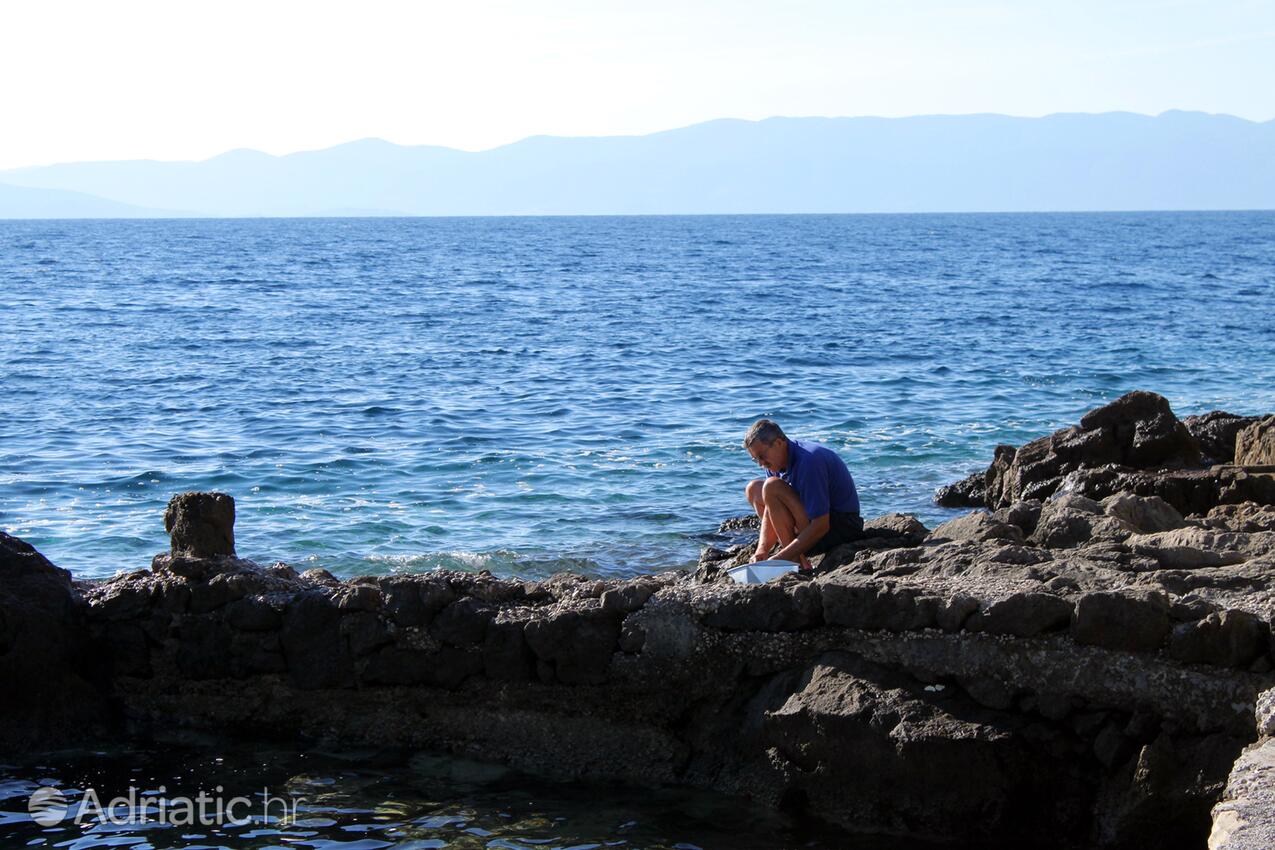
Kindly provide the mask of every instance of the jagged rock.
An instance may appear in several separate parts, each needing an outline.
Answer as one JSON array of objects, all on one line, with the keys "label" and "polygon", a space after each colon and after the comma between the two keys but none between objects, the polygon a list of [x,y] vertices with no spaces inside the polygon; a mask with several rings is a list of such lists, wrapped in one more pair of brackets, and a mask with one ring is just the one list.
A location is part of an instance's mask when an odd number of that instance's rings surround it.
[{"label": "jagged rock", "polygon": [[1019,543],[1023,542],[1023,535],[1020,528],[998,520],[986,511],[975,511],[942,523],[932,532],[928,539],[933,542],[945,540],[954,541],[973,541],[1004,540]]},{"label": "jagged rock", "polygon": [[536,669],[536,658],[527,643],[524,632],[525,622],[515,616],[503,612],[489,624],[482,648],[483,674],[492,680],[506,682],[527,682],[534,677]]},{"label": "jagged rock", "polygon": [[1259,417],[1241,416],[1221,411],[1213,411],[1203,415],[1189,416],[1182,420],[1184,424],[1200,446],[1206,462],[1226,464],[1233,463],[1235,456],[1236,439],[1239,432],[1252,423]]},{"label": "jagged rock", "polygon": [[1044,509],[1069,510],[1074,512],[1096,516],[1101,516],[1103,512],[1102,506],[1097,502],[1081,494],[1058,492],[1044,504]]},{"label": "jagged rock", "polygon": [[[1198,442],[1172,412],[1166,399],[1152,393],[1135,391],[1084,415],[1079,425],[1063,429],[1018,448],[998,446],[992,463],[986,471],[940,491],[940,505],[979,504],[994,509],[1007,507],[1018,501],[1048,498],[1067,482],[1075,486],[1071,476],[1083,470],[1111,467],[1113,476],[1125,468],[1133,470],[1164,467],[1189,468],[1201,465]],[[1083,493],[1094,498],[1092,491]]]},{"label": "jagged rock", "polygon": [[1163,593],[1145,591],[1136,593],[1107,591],[1085,594],[1078,600],[1070,632],[1077,642],[1121,651],[1154,651],[1163,645],[1170,632],[1169,601]]},{"label": "jagged rock", "polygon": [[878,538],[897,539],[908,545],[917,545],[927,538],[930,532],[913,514],[891,513],[864,521],[863,538]]},{"label": "jagged rock", "polygon": [[1079,787],[1075,779],[1062,779],[1062,786],[1042,782],[1043,766],[1059,758],[1042,747],[1037,754],[1012,746],[1014,731],[965,697],[926,690],[919,682],[844,653],[826,653],[798,673],[776,676],[762,693],[751,717],[739,724],[739,729],[759,728],[760,744],[772,753],[771,769],[756,778],[759,791],[778,785],[789,799],[803,799],[810,810],[828,812],[838,823],[870,830],[882,822],[881,813],[890,812],[892,831],[979,844],[987,836],[974,813],[1014,821],[1023,836],[1044,830],[1077,836],[1064,811],[1050,800]]},{"label": "jagged rock", "polygon": [[1124,492],[1161,498],[1185,516],[1203,514],[1220,504],[1250,501],[1262,504],[1275,504],[1275,474],[1250,474],[1245,470],[1232,467],[1220,467],[1211,469],[1162,470],[1154,472],[1144,472],[1112,466],[1077,470],[1067,476],[1060,486],[1099,500]]},{"label": "jagged rock", "polygon": [[468,647],[482,644],[486,637],[489,625],[496,615],[497,610],[489,604],[472,597],[464,597],[452,603],[442,610],[433,620],[430,626],[430,633],[437,640],[458,647]]},{"label": "jagged rock", "polygon": [[1181,514],[1164,500],[1156,496],[1144,497],[1126,493],[1121,493],[1106,498],[1101,503],[1103,511],[1109,516],[1117,518],[1128,524],[1135,533],[1153,533],[1171,530],[1185,526],[1185,522]]},{"label": "jagged rock", "polygon": [[628,613],[637,610],[642,607],[659,587],[654,582],[636,581],[605,591],[600,598],[603,608],[607,610]]},{"label": "jagged rock", "polygon": [[1091,499],[1075,494],[1067,494],[1045,502],[1029,540],[1033,544],[1053,549],[1078,547],[1095,538],[1118,542],[1122,541],[1134,532],[1132,527],[1116,518],[1103,515],[1101,507]]},{"label": "jagged rock", "polygon": [[747,585],[726,588],[714,598],[711,609],[705,612],[702,619],[705,625],[728,631],[787,631],[803,629],[820,624],[823,618],[822,601],[819,586],[808,581],[788,585],[780,584]]},{"label": "jagged rock", "polygon": [[1063,508],[1051,509],[1047,506],[1042,512],[1038,523],[1029,540],[1034,545],[1050,548],[1072,548],[1087,542],[1093,537],[1093,523],[1095,518],[1091,515]]},{"label": "jagged rock", "polygon": [[1029,536],[1035,531],[1043,509],[1043,502],[1039,500],[1029,500],[1027,501],[1018,501],[1007,507],[1001,508],[993,512],[993,516],[1000,521],[1017,526],[1022,530],[1024,537]]},{"label": "jagged rock", "polygon": [[598,684],[604,682],[613,655],[617,652],[620,633],[620,619],[618,614],[599,607],[593,608],[562,609],[527,623],[524,630],[527,643],[543,666],[542,679],[554,679],[565,684]]},{"label": "jagged rock", "polygon": [[196,681],[227,678],[234,675],[235,665],[233,657],[226,651],[232,642],[232,633],[223,620],[211,614],[185,616],[180,622],[177,628],[178,641],[175,659],[178,669],[185,678]]},{"label": "jagged rock", "polygon": [[928,628],[936,624],[941,600],[933,596],[923,595],[919,589],[907,587],[901,588],[863,580],[854,576],[844,576],[834,573],[817,581],[822,593],[823,619],[830,624],[862,629],[900,632]]},{"label": "jagged rock", "polygon": [[341,612],[326,593],[318,591],[302,592],[292,599],[285,610],[281,634],[282,649],[286,661],[289,679],[294,686],[301,689],[339,688],[352,686],[354,681],[353,661],[340,635]]},{"label": "jagged rock", "polygon": [[384,685],[399,686],[426,685],[450,690],[458,687],[467,679],[483,670],[482,654],[476,650],[465,650],[453,647],[446,647],[436,651],[409,649],[387,646],[370,656],[359,674],[360,681],[367,685]]},{"label": "jagged rock", "polygon": [[350,583],[336,592],[333,596],[333,601],[341,611],[353,611],[376,612],[382,610],[383,600],[382,595],[377,587],[361,584]]},{"label": "jagged rock", "polygon": [[410,575],[381,577],[378,583],[382,591],[385,611],[400,626],[426,626],[448,605],[456,600],[456,594],[445,577]]},{"label": "jagged rock", "polygon": [[1001,452],[986,475],[1000,482],[1000,489],[989,484],[987,496],[988,507],[1003,507],[1015,502],[1035,499],[1044,500],[1057,490],[1063,476],[1071,469],[1073,464],[1066,461],[1053,450],[1053,436],[1036,439],[1026,444],[1015,452],[1009,466],[1001,472],[995,466],[1002,458]]},{"label": "jagged rock", "polygon": [[317,567],[303,571],[299,577],[301,581],[316,585],[332,587],[339,587],[342,582],[326,569]]},{"label": "jagged rock", "polygon": [[721,522],[718,529],[718,533],[724,533],[745,530],[758,530],[760,527],[760,518],[755,513],[737,517],[729,518]]},{"label": "jagged rock", "polygon": [[1257,734],[1261,736],[1275,736],[1275,687],[1262,693],[1256,701],[1255,714]]},{"label": "jagged rock", "polygon": [[234,540],[235,505],[232,497],[221,493],[189,492],[174,496],[170,501],[164,514],[164,528],[171,536],[171,552],[173,556],[193,558],[210,558],[235,555]]},{"label": "jagged rock", "polygon": [[278,675],[286,672],[286,663],[283,656],[280,639],[278,633],[257,633],[232,633],[230,644],[230,653],[233,659],[232,675],[241,679],[259,675]]},{"label": "jagged rock", "polygon": [[[596,599],[600,598],[607,588],[605,583],[597,579],[569,572],[560,572],[543,581],[534,583],[529,593],[549,601],[562,601]],[[492,590],[500,586],[496,583],[492,583]],[[486,601],[504,601],[496,599],[489,599]]]},{"label": "jagged rock", "polygon": [[702,554],[694,574],[694,580],[698,583],[726,583],[731,581],[728,575],[728,570],[751,560],[756,547],[755,543],[733,546],[723,550],[710,547]]},{"label": "jagged rock", "polygon": [[982,612],[984,628],[988,633],[1029,637],[1064,628],[1070,623],[1074,607],[1070,601],[1048,593],[1038,592],[1024,592],[1015,594],[991,604]]},{"label": "jagged rock", "polygon": [[133,576],[124,576],[113,579],[94,589],[95,614],[100,618],[110,620],[120,620],[137,618],[148,610],[152,603],[158,586],[154,583],[139,581]]},{"label": "jagged rock", "polygon": [[394,647],[385,647],[375,654],[364,664],[359,674],[359,680],[366,685],[392,685],[405,686],[423,684],[428,680],[435,663],[435,653],[414,649]]},{"label": "jagged rock", "polygon": [[1136,748],[1134,755],[1116,773],[1117,778],[1104,787],[1099,800],[1094,841],[1098,846],[1136,850],[1146,847],[1199,847],[1209,824],[1206,811],[1225,786],[1228,771],[1243,747],[1243,740],[1231,735],[1216,734],[1189,738],[1158,734],[1150,741]]},{"label": "jagged rock", "polygon": [[974,507],[984,507],[988,504],[987,497],[986,475],[982,472],[974,473],[959,481],[939,488],[936,492],[934,501],[938,506],[951,508]]},{"label": "jagged rock", "polygon": [[93,682],[94,668],[84,603],[66,570],[56,567],[26,542],[0,531],[0,752],[79,742],[89,733],[101,734],[107,714],[107,702]]},{"label": "jagged rock", "polygon": [[1268,625],[1253,614],[1244,611],[1229,610],[1212,614],[1197,622],[1180,624],[1174,628],[1169,647],[1170,656],[1187,663],[1200,663],[1223,667],[1246,668],[1266,652],[1269,635]]},{"label": "jagged rock", "polygon": [[270,631],[279,629],[282,625],[282,615],[262,597],[246,597],[228,603],[223,612],[225,620],[231,627],[243,631]]},{"label": "jagged rock", "polygon": [[1243,466],[1266,466],[1275,465],[1275,414],[1252,423],[1239,431],[1236,438],[1235,457],[1235,464]]},{"label": "jagged rock", "polygon": [[943,601],[936,613],[936,625],[946,632],[953,633],[960,631],[967,619],[979,609],[980,605],[978,600],[974,597],[962,594],[956,594]]},{"label": "jagged rock", "polygon": [[1222,798],[1212,811],[1212,827],[1207,841],[1208,850],[1269,850],[1275,846],[1275,819],[1270,815],[1275,809],[1275,738],[1265,738],[1247,748],[1234,763]]},{"label": "jagged rock", "polygon": [[350,654],[355,658],[363,657],[380,648],[393,642],[393,635],[389,623],[379,615],[371,611],[360,610],[344,615],[340,622],[340,632]]},{"label": "jagged rock", "polygon": [[210,612],[260,589],[246,575],[233,573],[229,574],[223,573],[214,576],[206,582],[195,583],[190,589],[188,610],[197,614]]},{"label": "jagged rock", "polygon": [[1242,563],[1251,557],[1271,551],[1275,543],[1275,533],[1261,532],[1251,534],[1220,532],[1204,528],[1186,527],[1171,531],[1152,534],[1134,535],[1127,540],[1128,544],[1136,553],[1156,558],[1163,569],[1194,569]]},{"label": "jagged rock", "polygon": [[1275,506],[1263,505],[1251,502],[1219,505],[1210,510],[1203,520],[1203,524],[1207,527],[1225,531],[1249,533],[1264,531],[1275,531]]},{"label": "jagged rock", "polygon": [[1143,391],[1133,391],[1102,407],[1085,414],[1080,421],[1080,428],[1087,431],[1104,430],[1109,432],[1118,450],[1118,457],[1096,457],[1097,463],[1117,461],[1137,469],[1169,464],[1198,465],[1200,461],[1198,444],[1184,425],[1174,415],[1167,400],[1156,394]]}]

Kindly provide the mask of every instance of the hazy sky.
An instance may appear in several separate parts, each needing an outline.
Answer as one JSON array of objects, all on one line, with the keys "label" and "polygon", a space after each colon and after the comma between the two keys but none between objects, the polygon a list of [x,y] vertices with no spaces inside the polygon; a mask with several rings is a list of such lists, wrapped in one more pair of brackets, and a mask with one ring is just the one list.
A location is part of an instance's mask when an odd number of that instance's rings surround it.
[{"label": "hazy sky", "polygon": [[0,137],[0,168],[84,159],[198,159],[243,146],[281,154],[373,136],[399,143],[485,149],[535,134],[599,135],[647,133],[720,117],[760,118],[776,115],[901,115],[984,112],[1037,116],[1053,112],[1126,110],[1153,114],[1172,108],[1222,112],[1260,121],[1275,118],[1275,7],[1273,0],[1212,0],[1208,2],[1073,0],[966,3],[935,0],[773,0],[558,0],[430,2],[275,2],[271,0],[200,2],[65,1],[5,3],[0,12],[0,91],[4,124]]}]

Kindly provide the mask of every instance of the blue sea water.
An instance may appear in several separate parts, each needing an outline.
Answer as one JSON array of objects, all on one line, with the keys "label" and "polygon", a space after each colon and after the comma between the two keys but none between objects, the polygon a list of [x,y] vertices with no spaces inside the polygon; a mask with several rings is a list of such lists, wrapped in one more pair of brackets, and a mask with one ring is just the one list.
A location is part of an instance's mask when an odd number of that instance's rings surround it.
[{"label": "blue sea water", "polygon": [[349,575],[453,566],[536,577],[562,569],[623,576],[691,563],[722,519],[744,512],[742,485],[757,472],[739,442],[749,422],[775,416],[793,436],[827,442],[850,463],[867,515],[907,510],[932,525],[951,513],[931,504],[934,489],[986,464],[996,443],[1020,443],[1076,420],[1085,411],[1136,387],[1165,394],[1180,416],[1221,408],[1244,414],[1275,411],[1275,212],[1233,213],[0,222],[0,525],[84,578],[140,568],[166,546],[162,509],[176,491],[216,488],[237,498],[239,554]]}]

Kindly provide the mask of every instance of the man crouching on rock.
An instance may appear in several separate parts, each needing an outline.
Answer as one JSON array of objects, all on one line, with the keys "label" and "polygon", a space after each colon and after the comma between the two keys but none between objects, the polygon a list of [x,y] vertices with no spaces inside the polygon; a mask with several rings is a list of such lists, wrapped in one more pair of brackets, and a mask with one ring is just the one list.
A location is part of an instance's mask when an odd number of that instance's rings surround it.
[{"label": "man crouching on rock", "polygon": [[[861,538],[863,527],[856,487],[847,466],[834,451],[818,443],[789,439],[774,420],[760,419],[751,426],[744,439],[744,446],[756,463],[766,471],[766,477],[750,481],[746,488],[746,497],[760,518],[760,536],[753,562],[770,558],[798,562],[802,569],[811,569],[807,555],[822,554],[837,546]],[[768,554],[777,543],[781,548],[772,555]]]}]

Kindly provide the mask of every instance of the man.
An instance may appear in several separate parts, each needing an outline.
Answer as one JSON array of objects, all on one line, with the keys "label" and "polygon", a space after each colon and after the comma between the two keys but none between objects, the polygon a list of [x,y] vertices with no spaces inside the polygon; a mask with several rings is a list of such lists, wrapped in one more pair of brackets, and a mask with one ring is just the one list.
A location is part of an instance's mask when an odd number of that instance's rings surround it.
[{"label": "man", "polygon": [[[818,443],[790,440],[775,422],[762,418],[751,426],[744,440],[744,446],[757,464],[766,470],[766,478],[751,480],[746,488],[746,497],[761,520],[760,537],[753,562],[770,558],[798,562],[804,570],[810,568],[809,555],[825,553],[836,546],[861,537],[863,527],[857,490],[848,468],[834,451]],[[781,547],[772,555],[768,554],[777,543]]]}]

